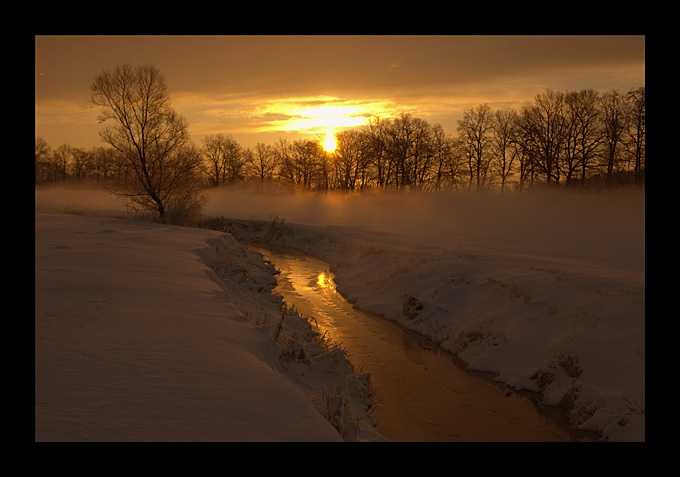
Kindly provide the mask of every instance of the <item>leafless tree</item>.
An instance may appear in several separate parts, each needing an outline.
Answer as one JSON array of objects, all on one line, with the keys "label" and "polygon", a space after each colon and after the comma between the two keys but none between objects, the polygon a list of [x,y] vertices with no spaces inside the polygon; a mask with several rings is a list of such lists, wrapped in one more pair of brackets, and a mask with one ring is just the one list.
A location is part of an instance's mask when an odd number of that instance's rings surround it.
[{"label": "leafless tree", "polygon": [[523,107],[520,116],[519,124],[522,131],[522,139],[526,142],[524,151],[531,152],[532,167],[538,167],[544,175],[547,184],[558,184],[560,179],[560,159],[563,152],[565,133],[564,100],[564,94],[549,90],[545,93],[537,95],[534,102]]},{"label": "leafless tree", "polygon": [[203,138],[203,153],[205,160],[204,171],[210,185],[214,186],[218,186],[224,170],[224,153],[225,145],[224,147],[225,136],[220,134],[216,135],[209,135]]},{"label": "leafless tree", "polygon": [[93,168],[92,163],[93,161],[91,152],[80,148],[73,148],[71,153],[72,161],[72,166],[73,176],[75,180],[80,181],[84,180],[87,176],[90,170]]},{"label": "leafless tree", "polygon": [[55,178],[60,176],[62,181],[66,181],[68,176],[68,172],[72,158],[73,147],[67,144],[63,144],[56,148],[53,154],[52,159],[55,174]]},{"label": "leafless tree", "polygon": [[632,90],[628,93],[627,98],[629,106],[629,117],[626,142],[628,149],[634,160],[634,176],[635,184],[640,185],[642,181],[645,163],[645,100],[645,88],[641,87]]},{"label": "leafless tree", "polygon": [[91,166],[92,164],[92,173],[98,184],[101,181],[109,179],[115,172],[116,158],[116,151],[109,147],[99,146],[101,147],[96,147],[91,151],[92,159]]},{"label": "leafless tree", "polygon": [[603,136],[605,151],[606,178],[608,186],[612,186],[616,163],[619,157],[619,152],[624,133],[627,128],[628,117],[626,111],[625,98],[616,90],[611,90],[603,95],[601,102],[603,115]]},{"label": "leafless tree", "polygon": [[249,151],[241,146],[233,137],[227,136],[225,141],[224,154],[224,166],[222,180],[222,184],[233,184],[244,180],[245,176],[245,166],[249,159]]},{"label": "leafless tree", "polygon": [[373,174],[373,181],[376,187],[381,189],[387,185],[387,180],[391,173],[390,167],[390,163],[387,159],[386,149],[387,145],[385,132],[389,121],[382,118],[376,115],[371,115],[368,120],[363,130],[367,138],[367,154]]},{"label": "leafless tree", "polygon": [[337,147],[333,154],[334,176],[335,180],[333,181],[336,188],[343,190],[355,190],[357,186],[361,187],[361,183],[358,184],[359,180],[366,177],[365,144],[368,136],[359,130],[350,130],[340,131],[337,135]]},{"label": "leafless tree", "polygon": [[513,166],[518,153],[517,140],[517,114],[514,110],[505,109],[495,111],[492,118],[493,158],[494,165],[501,180],[501,191],[505,192],[508,179],[513,171]]},{"label": "leafless tree", "polygon": [[[190,205],[198,207],[202,201],[193,200],[201,184],[195,179],[202,159],[188,147],[189,139],[186,121],[171,108],[168,90],[164,79],[160,72],[152,66],[133,67],[127,64],[123,64],[110,71],[106,71],[95,77],[91,86],[91,102],[101,108],[100,123],[108,123],[100,133],[103,140],[114,148],[127,162],[135,179],[122,184],[114,191],[129,199],[133,204],[156,214],[160,221],[166,221],[167,207],[182,208]],[[189,204],[180,202],[192,198]],[[175,217],[187,214],[170,214]],[[195,214],[200,214],[201,210],[194,210]]]},{"label": "leafless tree", "polygon": [[210,184],[214,186],[234,183],[243,180],[245,175],[245,166],[249,157],[248,151],[240,146],[236,140],[231,136],[223,134],[207,135],[204,139],[203,153],[205,160],[205,168],[204,170]]},{"label": "leafless tree", "polygon": [[567,175],[567,185],[571,182],[580,169],[580,185],[583,187],[588,172],[597,155],[602,138],[601,129],[601,118],[599,106],[599,94],[591,89],[567,93],[565,97],[566,116],[569,128],[569,135],[566,146],[568,148],[566,154],[568,166]]},{"label": "leafless tree", "polygon": [[477,190],[481,189],[485,182],[491,157],[492,110],[486,103],[475,108],[471,108],[465,111],[462,120],[458,121],[458,127],[459,137],[462,146],[467,153],[470,175],[470,187],[474,183]]},{"label": "leafless tree", "polygon": [[51,160],[50,162],[51,148],[42,137],[37,137],[35,141],[35,183],[36,185],[49,179],[51,175]]},{"label": "leafless tree", "polygon": [[248,160],[249,168],[249,175],[256,178],[261,184],[272,181],[277,165],[277,159],[275,147],[261,143],[257,143],[253,151]]},{"label": "leafless tree", "polygon": [[323,174],[320,175],[321,155],[323,154],[320,143],[316,141],[308,139],[301,139],[293,142],[292,147],[292,160],[293,176],[295,177],[294,184],[305,189],[320,188],[325,188]]}]

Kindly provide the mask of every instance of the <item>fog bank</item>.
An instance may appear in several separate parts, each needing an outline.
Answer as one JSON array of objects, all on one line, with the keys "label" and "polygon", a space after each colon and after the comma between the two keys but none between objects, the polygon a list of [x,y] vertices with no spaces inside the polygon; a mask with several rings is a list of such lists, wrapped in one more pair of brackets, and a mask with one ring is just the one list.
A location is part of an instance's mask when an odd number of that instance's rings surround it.
[{"label": "fog bank", "polygon": [[[431,194],[391,192],[337,193],[297,192],[261,193],[240,189],[207,189],[208,200],[205,215],[248,220],[281,220],[313,226],[334,226],[369,229],[401,236],[423,246],[430,241],[448,242],[450,246],[469,248],[504,247],[503,252],[525,253],[612,263],[644,269],[645,253],[645,197],[643,191],[618,191],[603,193],[585,193],[558,191],[534,192],[522,195],[511,194],[463,193]],[[103,190],[84,188],[41,188],[35,190],[35,205],[37,209],[114,216],[129,215],[123,201]]]},{"label": "fog bank", "polygon": [[275,217],[288,222],[319,226],[338,226],[369,229],[408,237],[425,246],[428,241],[449,241],[451,245],[463,247],[505,247],[504,251],[613,262],[639,267],[644,266],[645,222],[644,192],[583,193],[567,192],[536,192],[526,195],[473,193],[426,194],[389,192],[344,194],[338,193],[304,193],[258,194],[246,191],[224,190],[211,190],[206,214],[241,219],[270,220]]}]

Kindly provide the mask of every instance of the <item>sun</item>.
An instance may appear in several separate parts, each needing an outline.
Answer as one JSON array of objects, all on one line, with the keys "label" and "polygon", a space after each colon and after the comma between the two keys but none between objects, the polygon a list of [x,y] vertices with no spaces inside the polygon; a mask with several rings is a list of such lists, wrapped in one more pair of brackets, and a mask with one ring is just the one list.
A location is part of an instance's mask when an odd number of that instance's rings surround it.
[{"label": "sun", "polygon": [[323,146],[326,152],[332,152],[336,150],[337,144],[335,137],[332,131],[328,131],[328,132],[324,141]]}]

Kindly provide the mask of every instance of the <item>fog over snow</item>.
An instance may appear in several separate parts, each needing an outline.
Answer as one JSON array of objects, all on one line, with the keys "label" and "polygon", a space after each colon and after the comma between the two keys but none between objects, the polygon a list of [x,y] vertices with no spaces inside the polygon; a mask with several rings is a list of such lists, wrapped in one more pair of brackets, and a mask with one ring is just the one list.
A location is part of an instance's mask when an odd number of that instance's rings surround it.
[{"label": "fog over snow", "polygon": [[[289,360],[281,359],[280,347],[253,317],[272,307],[271,296],[230,274],[215,281],[207,254],[219,242],[229,258],[222,269],[246,269],[263,284],[268,270],[237,241],[260,240],[292,246],[329,262],[339,291],[358,308],[377,313],[431,338],[463,359],[470,369],[494,373],[498,381],[518,390],[536,391],[545,405],[568,405],[572,426],[600,432],[609,441],[645,441],[645,215],[644,192],[493,194],[433,194],[371,193],[353,194],[277,193],[259,194],[243,190],[210,190],[206,215],[221,218],[213,222],[214,231],[109,219],[126,213],[120,202],[99,191],[44,189],[36,192],[36,358],[43,349],[50,365],[72,373],[43,375],[36,365],[36,424],[59,406],[77,399],[63,389],[71,382],[82,384],[81,393],[104,393],[109,384],[79,382],[97,374],[95,367],[114,367],[122,384],[151,375],[158,385],[142,380],[150,396],[164,396],[165,409],[148,410],[138,398],[118,396],[138,406],[119,410],[113,397],[107,404],[108,422],[96,405],[41,434],[48,440],[59,438],[59,429],[88,427],[83,439],[270,440],[343,440],[353,425],[329,426],[327,420],[316,421],[321,378],[300,384]],[[184,345],[197,364],[206,360],[214,365],[194,378],[193,391],[172,385],[176,378],[193,375],[191,364],[173,364],[168,342]],[[290,433],[285,417],[264,404],[272,393],[281,393],[282,415],[290,406],[305,425],[300,434]],[[321,370],[329,352],[309,352],[305,366]],[[142,434],[133,434],[123,423],[143,417],[148,425]],[[219,410],[217,420],[206,417],[214,397],[234,408]],[[46,385],[64,393],[53,401],[39,399]],[[208,385],[212,381],[242,384],[242,393]],[[138,330],[142,316],[151,320],[135,341],[124,330]],[[200,432],[186,420],[191,417],[215,424]],[[191,345],[206,339],[213,354],[204,356]],[[362,377],[345,370],[343,382],[361,382]],[[157,416],[165,416],[168,428],[153,428]],[[361,440],[378,439],[362,424]],[[66,340],[59,331],[68,323],[74,333]],[[231,363],[226,369],[217,351],[223,348]],[[192,410],[187,414],[173,409],[181,401]],[[126,265],[116,254],[125,252],[135,264]],[[206,315],[207,325],[196,326],[193,317]],[[46,344],[61,340],[64,349],[49,349]],[[361,408],[365,393],[352,396]],[[83,362],[94,369],[77,371]],[[342,362],[336,349],[332,362]],[[245,339],[225,339],[243,333]],[[97,298],[81,299],[98,291]]]}]

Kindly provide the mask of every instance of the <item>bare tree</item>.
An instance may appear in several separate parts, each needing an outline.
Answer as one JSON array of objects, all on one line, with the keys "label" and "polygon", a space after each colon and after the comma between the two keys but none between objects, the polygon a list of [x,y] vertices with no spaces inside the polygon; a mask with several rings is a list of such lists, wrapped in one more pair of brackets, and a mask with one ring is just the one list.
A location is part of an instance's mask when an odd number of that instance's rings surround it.
[{"label": "bare tree", "polygon": [[607,184],[611,187],[613,180],[613,176],[623,135],[627,127],[627,120],[625,98],[615,89],[604,94],[601,101],[603,114],[603,118],[606,173]]},{"label": "bare tree", "polygon": [[351,129],[342,131],[337,134],[337,148],[333,154],[334,176],[334,186],[342,190],[355,190],[357,187],[357,181],[366,174],[365,165],[365,153],[364,143],[367,136],[360,131]]},{"label": "bare tree", "polygon": [[590,88],[577,92],[566,93],[565,100],[566,114],[570,133],[567,142],[568,149],[566,155],[568,164],[567,181],[568,185],[576,172],[580,169],[580,183],[583,188],[587,173],[596,155],[601,139],[601,120],[599,106],[599,94]]},{"label": "bare tree", "polygon": [[243,181],[245,177],[245,166],[249,158],[249,151],[241,147],[233,137],[227,136],[224,142],[224,166],[222,180],[222,184],[233,184],[240,181]]},{"label": "bare tree", "polygon": [[373,180],[378,188],[383,188],[386,184],[387,178],[389,175],[389,165],[386,156],[386,141],[385,132],[387,121],[376,115],[370,115],[364,129],[367,139],[368,155],[371,161],[371,168],[374,174]]},{"label": "bare tree", "polygon": [[519,124],[522,131],[523,140],[526,141],[525,150],[531,154],[532,167],[538,167],[545,176],[546,184],[559,183],[560,177],[560,161],[563,150],[565,133],[564,104],[564,94],[549,90],[545,93],[537,95],[533,104],[529,104],[522,109]]},{"label": "bare tree", "polygon": [[493,138],[493,159],[495,167],[501,179],[501,191],[505,192],[507,181],[513,170],[513,165],[518,152],[517,143],[517,115],[515,111],[507,109],[495,111],[492,118]]},{"label": "bare tree", "polygon": [[[100,123],[110,122],[100,133],[103,140],[114,148],[125,158],[135,177],[114,191],[124,197],[143,210],[154,212],[164,222],[168,206],[184,208],[190,204],[182,204],[180,199],[191,197],[198,193],[199,182],[195,179],[201,160],[200,156],[187,151],[189,140],[186,121],[172,109],[165,80],[158,70],[151,66],[132,67],[125,63],[110,71],[106,71],[94,78],[91,88],[91,100],[94,105],[101,107]],[[200,203],[192,200],[191,204],[197,207]],[[195,210],[196,215],[202,211]],[[182,216],[186,214],[172,214]]]},{"label": "bare tree", "polygon": [[90,152],[91,156],[91,173],[94,177],[97,183],[107,179],[111,175],[115,162],[115,152],[112,148],[101,146],[93,148]]},{"label": "bare tree", "polygon": [[73,148],[71,152],[73,176],[77,182],[85,179],[91,169],[93,169],[92,162],[93,162],[92,153],[81,148]]},{"label": "bare tree", "polygon": [[321,146],[318,141],[307,139],[302,139],[293,141],[292,150],[293,165],[298,182],[294,182],[296,185],[301,186],[305,189],[311,189],[315,187],[319,187],[324,188],[323,177],[321,173],[321,158],[323,154]]},{"label": "bare tree", "polygon": [[37,137],[35,141],[35,183],[36,185],[49,179],[51,166],[50,159],[50,147],[42,137]]},{"label": "bare tree", "polygon": [[219,134],[217,135],[209,135],[203,138],[204,145],[203,148],[203,152],[205,160],[204,171],[211,186],[218,186],[224,170],[225,142],[225,136]]},{"label": "bare tree", "polygon": [[72,159],[72,155],[73,147],[67,144],[63,144],[54,150],[52,160],[53,162],[55,181],[57,176],[61,176],[61,180],[66,181],[68,176],[68,172]]},{"label": "bare tree", "polygon": [[250,175],[257,178],[261,184],[272,181],[277,165],[277,157],[275,147],[261,143],[257,143],[252,154],[250,155],[248,159]]},{"label": "bare tree", "polygon": [[458,126],[459,138],[463,147],[467,152],[468,161],[470,172],[470,187],[475,182],[477,191],[481,189],[485,182],[491,157],[491,146],[492,114],[491,109],[486,103],[475,108],[471,108],[465,111],[462,120],[458,121]]},{"label": "bare tree", "polygon": [[640,87],[629,92],[627,96],[629,107],[629,117],[626,142],[628,149],[634,160],[634,176],[635,184],[640,185],[642,181],[645,163],[645,87]]}]

